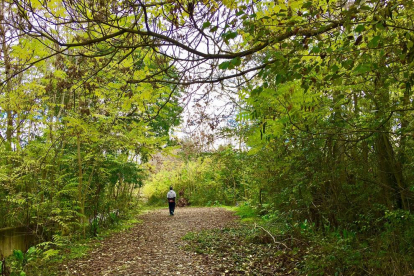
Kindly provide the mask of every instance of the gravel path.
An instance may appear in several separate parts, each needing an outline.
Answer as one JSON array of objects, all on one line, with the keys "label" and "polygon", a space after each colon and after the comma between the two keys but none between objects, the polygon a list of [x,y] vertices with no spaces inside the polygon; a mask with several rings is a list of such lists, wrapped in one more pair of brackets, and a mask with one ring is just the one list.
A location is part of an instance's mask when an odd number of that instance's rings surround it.
[{"label": "gravel path", "polygon": [[113,276],[140,275],[221,275],[216,264],[221,262],[206,255],[201,255],[181,249],[187,244],[182,238],[187,233],[193,231],[199,231],[204,229],[221,228],[228,226],[234,221],[234,214],[222,208],[177,208],[174,216],[168,216],[168,209],[156,210],[140,216],[143,223],[138,224],[130,231],[116,234],[102,242],[102,246],[90,253],[88,258],[68,264],[64,275],[109,275]]}]

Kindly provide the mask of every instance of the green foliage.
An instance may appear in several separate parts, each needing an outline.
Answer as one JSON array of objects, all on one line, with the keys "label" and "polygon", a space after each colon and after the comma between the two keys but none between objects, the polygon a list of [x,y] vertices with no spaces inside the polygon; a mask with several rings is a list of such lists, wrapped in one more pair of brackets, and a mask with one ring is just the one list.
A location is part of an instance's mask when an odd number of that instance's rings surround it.
[{"label": "green foliage", "polygon": [[[348,197],[331,194],[333,187],[324,179],[332,177],[332,172],[340,178],[340,168],[329,167],[330,172],[325,172],[321,165],[323,158],[319,149],[323,144],[314,141],[307,146],[299,147],[300,142],[286,139],[264,141],[260,143],[266,150],[243,154],[227,149],[222,149],[212,154],[205,154],[195,159],[176,160],[172,163],[165,164],[165,169],[161,169],[144,187],[144,191],[157,190],[161,203],[170,184],[183,190],[196,185],[190,201],[209,206],[217,205],[221,201],[214,199],[202,201],[198,198],[208,199],[210,195],[202,186],[206,186],[213,179],[217,188],[214,192],[217,199],[229,185],[228,181],[236,171],[237,193],[242,194],[245,201],[237,202],[236,214],[249,225],[240,234],[245,244],[272,244],[274,236],[278,245],[285,248],[283,254],[291,254],[295,256],[295,265],[301,273],[313,275],[336,275],[363,274],[367,271],[378,274],[398,266],[398,273],[402,274],[412,269],[413,252],[411,248],[413,231],[411,222],[413,217],[409,211],[399,209],[393,210],[382,204],[367,205],[373,198],[373,194],[381,195],[381,190],[377,188],[370,189],[371,193],[366,193],[367,183],[359,182],[348,176],[347,182],[341,183],[341,192]],[[189,233],[184,239],[195,242],[190,245],[198,254],[227,254],[228,251],[221,246],[222,241],[229,238],[215,232],[206,234]],[[233,204],[232,198],[228,197],[227,204]],[[353,204],[346,203],[352,195]],[[351,172],[358,173],[359,168],[354,168]],[[350,164],[348,170],[358,165]],[[337,207],[343,205],[347,208],[341,209]]]},{"label": "green foliage", "polygon": [[[6,259],[5,264],[7,264],[7,268],[10,274],[10,276],[25,276],[27,271],[28,264],[36,260],[36,259],[38,255],[38,250],[34,247],[30,247],[25,253],[20,250],[13,250],[13,254]],[[0,273],[2,273],[3,266],[3,262],[1,262],[0,265]]]},{"label": "green foliage", "polygon": [[146,181],[143,191],[150,204],[165,205],[165,198],[170,186],[173,186],[176,191],[182,193],[185,198],[187,198],[192,205],[235,205],[236,202],[241,200],[242,190],[241,190],[243,183],[240,182],[241,178],[237,173],[239,169],[236,164],[240,162],[241,154],[240,156],[230,148],[226,148],[220,152],[221,157],[205,155],[194,158],[187,161],[176,160],[166,162],[161,170]]},{"label": "green foliage", "polygon": [[[1,75],[0,111],[0,199],[0,228],[24,225],[30,225],[42,230],[45,239],[52,242],[53,236],[70,237],[96,235],[104,228],[119,221],[118,213],[125,213],[131,208],[138,189],[147,175],[144,165],[153,153],[168,143],[170,128],[179,124],[181,108],[178,103],[180,89],[169,85],[157,87],[146,84],[129,84],[128,80],[134,76],[144,75],[152,71],[155,61],[147,57],[147,53],[131,52],[126,50],[113,52],[113,56],[102,56],[91,59],[53,53],[58,45],[24,35],[16,35],[19,27],[11,24],[6,27],[3,23],[17,12],[17,2],[2,1],[0,39],[5,42],[0,52],[5,61],[0,66],[2,72],[8,72]],[[80,38],[83,34],[61,29],[61,35]],[[58,2],[52,10],[61,16],[65,15],[64,7]],[[57,254],[56,247],[45,250],[45,257],[52,258]],[[45,58],[44,62],[35,63],[26,70],[20,70],[36,58]],[[105,53],[112,51],[99,46],[98,52]],[[106,218],[105,222],[95,218]],[[10,40],[5,38],[11,34]]]},{"label": "green foliage", "polygon": [[239,218],[240,217],[242,220],[243,221],[250,221],[258,218],[259,216],[258,211],[247,203],[248,202],[246,202],[241,205],[242,206],[237,207],[235,212]]},{"label": "green foliage", "polygon": [[90,235],[85,238],[77,236],[63,236],[58,234],[54,235],[51,241],[43,242],[28,250],[32,252],[26,264],[25,271],[29,276],[44,275],[60,275],[61,272],[57,269],[64,263],[71,260],[82,258],[101,245],[101,240],[114,234],[122,231],[126,231],[141,222],[135,217],[145,209],[142,205],[138,205],[132,208],[121,216],[113,216],[113,218],[107,218],[114,224],[99,224],[99,230],[96,234]]},{"label": "green foliage", "polygon": [[[230,230],[240,237],[242,247],[250,247],[256,244],[265,244],[270,247],[274,242],[273,237],[284,252],[279,256],[295,256],[299,274],[314,275],[344,275],[363,274],[367,272],[380,275],[385,271],[393,270],[396,274],[402,274],[406,271],[410,271],[413,254],[411,245],[413,228],[409,221],[414,218],[406,212],[387,213],[391,219],[386,219],[387,223],[378,221],[379,225],[386,226],[381,236],[367,235],[361,231],[346,229],[331,229],[327,225],[323,232],[319,231],[312,222],[306,220],[301,222],[292,219],[291,215],[278,212],[270,212],[266,215],[259,217],[252,207],[245,205],[236,208],[236,213],[248,223],[239,228]],[[199,253],[204,253],[222,254],[231,250],[222,245],[229,237],[216,232],[207,231],[207,232],[189,234],[185,238],[191,241],[188,250],[192,247]],[[389,257],[390,248],[393,248],[394,260]],[[255,220],[245,220],[249,217]],[[400,237],[403,232],[406,236]],[[219,245],[221,249],[215,249]],[[387,227],[388,223],[393,224]],[[393,266],[398,263],[398,267]],[[406,244],[397,244],[401,242]],[[237,263],[238,259],[233,261]]]},{"label": "green foliage", "polygon": [[[93,3],[21,0],[17,1],[2,1],[0,38],[3,43],[1,48],[0,135],[0,218],[0,227],[33,224],[43,229],[46,237],[86,236],[89,221],[90,236],[98,236],[104,225],[97,217],[116,224],[115,209],[122,213],[129,209],[138,188],[145,182],[144,191],[151,204],[164,204],[166,192],[171,185],[194,205],[249,204],[240,208],[240,215],[254,223],[259,215],[271,233],[302,242],[288,244],[297,247],[303,259],[299,266],[303,273],[324,275],[367,274],[385,274],[404,275],[412,272],[414,260],[412,249],[414,193],[413,95],[414,73],[413,1],[258,1],[251,7],[240,1],[204,1],[182,5],[173,0],[163,4],[162,9],[156,4],[127,6],[107,1],[97,1]],[[235,75],[245,78],[238,82],[239,96],[237,120],[229,129],[240,142],[239,151],[224,146],[214,153],[193,152],[184,146],[183,155],[146,178],[153,168],[142,165],[169,142],[169,131],[180,123],[180,84],[219,82],[225,89]],[[58,240],[45,245],[46,258],[55,258]],[[18,265],[22,255],[18,252],[13,257]],[[196,48],[199,44],[207,46],[207,53]],[[200,240],[204,244],[213,237]],[[39,31],[33,25],[46,28]]]}]

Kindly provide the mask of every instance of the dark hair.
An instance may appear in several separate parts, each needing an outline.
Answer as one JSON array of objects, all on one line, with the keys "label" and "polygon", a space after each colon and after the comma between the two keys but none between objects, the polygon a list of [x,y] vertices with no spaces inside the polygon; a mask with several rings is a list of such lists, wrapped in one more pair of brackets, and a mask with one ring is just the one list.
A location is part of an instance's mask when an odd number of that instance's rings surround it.
[{"label": "dark hair", "polygon": [[170,190],[173,190],[173,188],[174,187],[170,186]]}]

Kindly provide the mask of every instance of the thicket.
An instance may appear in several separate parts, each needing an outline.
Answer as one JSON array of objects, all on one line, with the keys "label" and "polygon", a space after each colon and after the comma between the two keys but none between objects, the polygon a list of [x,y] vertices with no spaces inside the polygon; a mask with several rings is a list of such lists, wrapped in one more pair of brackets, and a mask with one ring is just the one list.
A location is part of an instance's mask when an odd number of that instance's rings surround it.
[{"label": "thicket", "polygon": [[[412,272],[414,256],[412,244],[414,235],[414,217],[409,210],[399,209],[396,204],[387,206],[384,190],[379,189],[375,178],[366,172],[351,179],[332,186],[331,181],[338,181],[336,172],[329,166],[331,162],[319,160],[326,157],[323,146],[304,149],[284,139],[279,142],[267,143],[266,149],[254,153],[235,150],[230,147],[222,147],[217,153],[204,153],[190,160],[177,160],[174,167],[169,164],[149,180],[144,186],[144,190],[150,197],[150,203],[165,203],[165,195],[169,185],[173,185],[178,191],[185,191],[183,195],[190,200],[190,204],[199,205],[221,204],[226,205],[238,205],[240,217],[252,223],[244,229],[231,231],[246,231],[253,228],[253,222],[257,223],[269,231],[278,241],[298,250],[295,256],[300,264],[300,271],[312,275],[342,275],[361,274],[384,275],[405,275]],[[263,231],[255,231],[249,236],[239,233],[249,243],[257,239],[262,243],[273,243],[271,237]],[[346,168],[354,173],[361,167],[349,161]],[[204,243],[214,243],[216,234],[207,234]],[[375,163],[367,163],[370,172],[376,169]]]},{"label": "thicket", "polygon": [[[312,274],[379,274],[402,275],[412,272],[413,240],[413,123],[414,5],[412,0],[313,1],[303,0],[279,1],[168,1],[65,1],[1,0],[0,19],[1,60],[0,127],[0,197],[1,227],[34,223],[42,230],[50,229],[62,234],[85,232],[89,218],[127,207],[133,188],[139,186],[145,174],[141,165],[153,153],[167,144],[170,127],[179,124],[179,92],[200,111],[187,121],[190,127],[202,123],[217,133],[223,121],[236,114],[226,131],[238,141],[238,151],[228,148],[215,153],[201,153],[194,159],[185,157],[172,169],[165,169],[151,180],[146,190],[152,202],[161,200],[167,186],[172,184],[195,204],[235,204],[244,200],[276,230],[285,229],[289,240],[306,240],[310,250],[305,254],[303,271]],[[233,114],[222,112],[208,122],[208,106],[215,91],[228,98]]]},{"label": "thicket", "polygon": [[[1,59],[0,68],[0,228],[26,226],[28,233],[35,234],[45,257],[59,254],[59,246],[73,239],[96,236],[102,228],[112,224],[136,204],[137,190],[148,173],[144,166],[152,153],[161,149],[161,145],[167,145],[169,129],[180,122],[181,107],[177,103],[180,90],[170,86],[158,87],[142,84],[128,84],[127,80],[133,75],[150,73],[153,60],[147,53],[136,52],[132,53],[128,50],[114,52],[111,57],[97,55],[93,59],[74,55],[52,42],[33,37],[23,32],[15,20],[22,20],[15,2],[2,0],[0,4],[0,55]],[[60,34],[69,37],[76,33],[61,30]],[[113,60],[122,56],[122,62]]]}]

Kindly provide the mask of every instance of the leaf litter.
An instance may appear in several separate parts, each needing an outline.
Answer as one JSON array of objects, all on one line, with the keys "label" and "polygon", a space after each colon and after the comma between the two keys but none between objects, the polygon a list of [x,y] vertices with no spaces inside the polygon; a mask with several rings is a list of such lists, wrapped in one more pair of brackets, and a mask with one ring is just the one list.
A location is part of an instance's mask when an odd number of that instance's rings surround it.
[{"label": "leaf litter", "polygon": [[127,231],[115,234],[102,241],[101,245],[94,250],[83,259],[73,260],[61,267],[62,275],[74,275],[78,276],[89,275],[113,276],[146,275],[184,275],[188,276],[221,275],[296,275],[294,260],[286,251],[281,251],[275,245],[250,242],[246,240],[244,227],[237,223],[234,213],[222,208],[186,208],[177,208],[175,216],[169,216],[167,209],[159,209],[143,214],[138,218],[143,221]]}]

